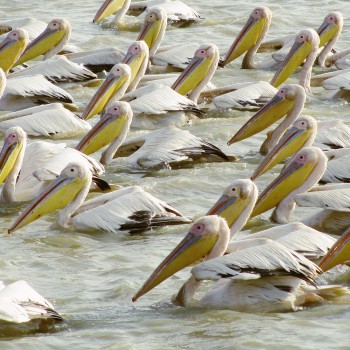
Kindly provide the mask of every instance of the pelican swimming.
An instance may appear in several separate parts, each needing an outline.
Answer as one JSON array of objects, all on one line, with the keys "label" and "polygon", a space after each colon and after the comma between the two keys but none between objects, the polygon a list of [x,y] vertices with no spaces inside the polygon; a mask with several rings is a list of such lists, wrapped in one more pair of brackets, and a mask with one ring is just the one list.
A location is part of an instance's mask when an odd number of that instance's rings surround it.
[{"label": "pelican swimming", "polygon": [[191,221],[165,202],[161,201],[137,186],[128,187],[99,196],[84,202],[92,182],[92,176],[88,167],[83,162],[72,162],[67,165],[56,179],[41,193],[32,201],[11,226],[7,232],[11,233],[56,209],[61,209],[56,221],[59,226],[65,228],[72,226],[78,230],[102,230],[112,232],[117,232],[121,230],[127,230],[133,232],[142,231],[156,227],[165,225],[189,223]]},{"label": "pelican swimming", "polygon": [[[271,242],[239,251],[223,256],[229,241],[230,231],[225,220],[217,216],[203,216],[194,223],[186,236],[156,269],[132,299],[134,301],[183,268],[202,259],[205,260],[190,270],[192,275],[181,288],[173,300],[178,305],[189,307],[201,307],[206,308],[229,309],[240,311],[255,311],[264,312],[297,310],[299,305],[303,305],[313,301],[322,302],[327,294],[327,288],[333,289],[346,294],[348,289],[340,286],[321,286],[316,288],[308,283],[314,284],[314,280],[321,271],[316,265],[297,253],[289,250],[276,242]],[[211,280],[217,283],[197,302],[193,298],[203,280]]]},{"label": "pelican swimming", "polygon": [[57,313],[52,304],[37,292],[26,282],[22,280],[19,280],[6,286],[0,280],[0,321],[19,324],[20,323],[29,323],[36,320],[47,321],[62,322],[63,318]]},{"label": "pelican swimming", "polygon": [[177,167],[184,163],[199,161],[224,161],[235,160],[235,157],[228,157],[217,147],[205,141],[194,136],[188,131],[179,129],[174,126],[165,127],[128,140],[124,142],[130,127],[133,115],[130,105],[125,102],[117,102],[109,107],[106,113],[83,138],[76,147],[76,149],[86,154],[90,154],[109,144],[109,145],[103,153],[100,160],[102,164],[107,165],[113,162],[114,158],[118,158],[118,162],[120,162],[120,157],[127,157],[123,160],[129,165],[136,168],[143,168],[148,169]]},{"label": "pelican swimming", "polygon": [[69,21],[65,19],[54,19],[49,23],[44,31],[35,39],[28,45],[20,57],[16,62],[15,65],[19,65],[41,55],[44,55],[44,60],[52,57],[61,50],[64,46],[69,40],[71,32],[71,27]]},{"label": "pelican swimming", "polygon": [[292,212],[295,206],[295,195],[305,192],[312,188],[321,178],[327,166],[327,159],[322,150],[316,147],[305,147],[298,152],[281,172],[277,178],[269,185],[265,189],[259,196],[251,216],[252,217],[256,216],[272,208],[276,207],[271,217],[272,220],[278,223],[288,223]]},{"label": "pelican swimming", "polygon": [[64,143],[56,144],[43,141],[38,141],[32,142],[27,145],[27,137],[25,132],[19,127],[12,127],[5,133],[5,140],[0,155],[0,183],[4,182],[0,198],[0,202],[6,203],[31,200],[41,192],[47,186],[49,182],[56,178],[63,168],[72,160],[78,160],[84,163],[95,177],[105,172],[103,166],[93,159],[71,148],[67,147]]}]

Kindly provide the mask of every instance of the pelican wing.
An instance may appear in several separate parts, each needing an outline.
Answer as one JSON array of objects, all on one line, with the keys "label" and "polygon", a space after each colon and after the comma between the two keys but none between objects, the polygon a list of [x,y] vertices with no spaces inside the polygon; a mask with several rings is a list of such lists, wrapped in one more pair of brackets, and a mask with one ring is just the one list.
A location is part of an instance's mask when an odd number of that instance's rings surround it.
[{"label": "pelican wing", "polygon": [[26,30],[28,32],[30,41],[31,41],[37,37],[46,29],[47,25],[47,23],[41,21],[34,18],[30,18],[26,17],[28,18],[21,18],[2,21],[0,23],[0,34],[9,32],[17,28],[21,28]]},{"label": "pelican wing", "polygon": [[[328,235],[313,229],[299,222],[281,225],[250,235],[241,236],[247,244],[251,240],[269,239],[279,243],[289,249],[297,252],[310,259],[317,259],[325,255],[330,248],[334,244],[335,239]],[[234,239],[229,245],[226,252],[231,252],[237,250],[235,245],[236,241]],[[237,241],[240,243],[241,239]]]},{"label": "pelican wing", "polygon": [[189,223],[190,220],[180,214],[177,210],[138,187],[138,185],[103,195],[95,199],[85,202],[74,215],[73,222],[76,228],[84,230],[93,229],[115,232],[122,230],[133,232],[143,231],[155,227],[171,224],[180,224]]},{"label": "pelican wing", "polygon": [[257,83],[252,83],[252,84],[239,89],[220,96],[215,97],[213,100],[214,105],[218,108],[232,108],[242,110],[255,110],[259,109],[263,105],[277,93],[277,89],[268,83],[262,81]]},{"label": "pelican wing", "polygon": [[330,121],[318,121],[318,130],[315,141],[315,145],[319,147],[324,150],[328,149],[339,148],[350,148],[350,128],[340,120],[334,120]]},{"label": "pelican wing", "polygon": [[38,101],[42,100],[51,99],[58,102],[68,103],[72,103],[74,98],[64,90],[56,86],[51,83],[41,75],[34,75],[32,76],[24,76],[8,79],[4,94],[15,95],[19,95],[22,97],[32,97],[38,100]]},{"label": "pelican wing", "polygon": [[350,182],[350,148],[341,148],[343,149],[338,149],[327,151],[325,151],[328,161],[326,170],[322,176],[321,182]]},{"label": "pelican wing", "polygon": [[194,267],[191,272],[197,280],[217,280],[223,278],[229,278],[235,280],[245,280],[256,279],[268,276],[292,276],[300,278],[312,283],[314,279],[320,271],[319,267],[301,255],[290,250],[277,242],[269,242],[269,243],[239,251],[217,258],[206,261]]},{"label": "pelican wing", "polygon": [[327,79],[322,82],[322,86],[327,90],[340,90],[338,89],[345,90],[350,90],[350,70],[345,70],[347,71],[342,71],[342,74],[338,74],[333,77]]},{"label": "pelican wing", "polygon": [[[155,115],[164,114],[168,112],[186,111],[190,111],[199,113],[200,111],[197,105],[192,101],[176,92],[169,87],[158,84],[152,84],[136,90],[133,95],[125,95],[123,99],[128,101],[132,108],[134,114],[150,114]],[[135,96],[138,98],[130,100],[130,96]]]},{"label": "pelican wing", "polygon": [[343,212],[350,212],[350,188],[346,189],[336,189],[325,191],[317,191],[299,194],[295,198],[297,205],[304,207],[314,207],[326,209],[330,209]]},{"label": "pelican wing", "polygon": [[66,136],[71,135],[84,133],[91,129],[90,124],[68,110],[58,103],[34,107],[0,116],[0,130],[4,132],[9,128],[13,126],[20,126],[28,135],[35,136],[41,136],[50,137],[54,135]]},{"label": "pelican wing", "polygon": [[17,323],[27,322],[33,319],[42,318],[52,318],[58,320],[63,320],[61,316],[54,310],[53,305],[38,293],[24,281],[18,281],[7,286],[0,291],[0,320]]},{"label": "pelican wing", "polygon": [[65,56],[61,56],[57,58],[52,58],[38,63],[30,67],[11,74],[10,77],[27,76],[37,75],[40,74],[50,81],[56,83],[60,82],[81,81],[98,78],[96,75],[81,64],[79,64],[69,61]]}]

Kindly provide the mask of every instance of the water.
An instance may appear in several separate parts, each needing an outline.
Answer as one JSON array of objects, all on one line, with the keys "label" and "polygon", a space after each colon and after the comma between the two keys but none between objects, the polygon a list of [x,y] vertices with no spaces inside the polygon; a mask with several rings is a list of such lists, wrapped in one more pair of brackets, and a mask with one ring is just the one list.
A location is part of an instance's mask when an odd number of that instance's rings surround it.
[{"label": "water", "polygon": [[[272,314],[250,314],[228,311],[184,309],[170,304],[170,298],[188,275],[188,270],[177,274],[133,304],[131,298],[156,266],[181,239],[188,227],[170,227],[139,236],[124,234],[70,232],[53,227],[54,213],[8,237],[6,231],[25,204],[15,204],[1,209],[2,253],[0,257],[1,279],[7,282],[24,279],[51,301],[69,323],[62,331],[50,334],[20,335],[1,339],[1,349],[163,349],[349,349],[348,341],[350,309],[348,305],[327,305],[294,313]],[[204,164],[181,170],[165,170],[149,173],[132,172],[117,164],[107,167],[106,180],[123,185],[139,184],[146,190],[170,203],[184,213],[195,217],[205,214],[226,186],[234,179],[248,177],[261,159],[257,151],[264,138],[263,133],[227,148],[226,142],[251,114],[247,112],[234,112],[218,113],[214,110],[187,128],[193,133],[221,147],[226,153],[240,156],[240,162]],[[350,13],[347,1],[303,1],[258,3],[254,1],[198,1],[188,0],[187,3],[207,18],[203,23],[187,28],[168,28],[164,43],[170,44],[192,40],[201,43],[212,42],[217,44],[222,52],[226,50],[254,7],[258,5],[268,5],[273,12],[272,26],[268,34],[270,38],[297,32],[306,27],[317,28],[327,13],[334,10],[343,11],[345,28],[337,48],[346,49],[350,33],[347,29]],[[66,17],[73,26],[72,43],[85,50],[115,45],[124,50],[136,37],[136,33],[102,28],[90,23],[101,1],[86,0],[82,3],[69,1],[37,0],[5,2],[1,0],[1,19],[32,16],[47,22],[53,18]],[[349,122],[347,102],[321,100],[322,89],[315,89],[315,98],[308,100],[304,113],[314,116],[321,120],[341,118]],[[213,80],[218,85],[239,82],[271,79],[273,72],[241,70],[239,60],[223,70],[218,71]],[[95,91],[91,88],[69,89],[79,106],[84,106]],[[267,213],[248,226],[253,230],[269,225]],[[275,177],[270,173],[258,180],[257,184],[262,189]],[[297,219],[308,215],[312,210],[297,209],[294,214]],[[350,282],[350,273],[341,276],[341,281]],[[74,146],[78,138],[65,141]],[[137,135],[140,131],[132,131],[130,137]],[[297,82],[293,77],[289,82]]]}]

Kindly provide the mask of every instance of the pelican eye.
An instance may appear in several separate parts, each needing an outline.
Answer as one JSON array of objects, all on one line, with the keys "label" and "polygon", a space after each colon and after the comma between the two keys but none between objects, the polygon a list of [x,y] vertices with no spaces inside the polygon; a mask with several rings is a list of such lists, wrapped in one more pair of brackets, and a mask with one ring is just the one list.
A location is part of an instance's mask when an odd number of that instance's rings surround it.
[{"label": "pelican eye", "polygon": [[70,171],[73,172],[74,172],[74,168],[71,168]]},{"label": "pelican eye", "polygon": [[193,225],[190,231],[190,233],[195,234],[199,234],[203,233],[205,226],[204,224],[198,224],[200,223]]},{"label": "pelican eye", "polygon": [[301,125],[304,126],[305,124],[305,122],[301,122]]},{"label": "pelican eye", "polygon": [[234,192],[236,191],[236,188],[234,187],[230,190]]},{"label": "pelican eye", "polygon": [[304,160],[305,156],[304,158],[304,155],[299,155],[299,160]]}]

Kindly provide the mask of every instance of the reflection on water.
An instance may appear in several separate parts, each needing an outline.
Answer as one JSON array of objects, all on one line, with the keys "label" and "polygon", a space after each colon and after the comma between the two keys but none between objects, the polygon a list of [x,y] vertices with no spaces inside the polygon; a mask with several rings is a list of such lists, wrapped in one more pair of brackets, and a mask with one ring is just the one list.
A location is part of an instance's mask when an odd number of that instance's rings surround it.
[{"label": "reflection on water", "polygon": [[[155,267],[181,239],[186,231],[186,226],[165,228],[143,235],[71,232],[58,229],[52,225],[56,215],[49,215],[9,237],[5,232],[24,205],[16,204],[0,209],[1,244],[3,252],[0,256],[1,279],[8,282],[24,278],[40,293],[55,304],[56,309],[70,322],[59,332],[49,333],[49,329],[40,334],[17,337],[22,332],[19,328],[11,333],[1,334],[1,349],[64,349],[267,349],[347,349],[348,343],[350,308],[347,304],[327,305],[294,313],[274,314],[253,314],[216,310],[199,310],[179,308],[170,303],[171,297],[188,275],[188,271],[182,271],[133,304],[131,298]],[[204,214],[217,199],[222,190],[235,179],[249,177],[261,158],[258,151],[265,132],[229,147],[225,143],[252,113],[211,109],[201,119],[184,128],[222,148],[225,153],[240,157],[239,162],[204,164],[173,170],[165,169],[155,172],[142,172],[126,169],[122,162],[117,161],[107,168],[106,180],[120,185],[137,184],[154,195],[165,200],[185,214],[196,217]],[[131,31],[122,32],[107,25],[99,26],[90,23],[101,1],[88,0],[83,2],[30,0],[26,2],[16,0],[2,3],[0,11],[2,19],[31,16],[47,22],[53,18],[64,17],[71,21],[73,29],[71,43],[85,50],[113,46],[125,50],[137,34]],[[204,22],[187,28],[168,28],[164,40],[165,44],[191,41],[200,43],[214,42],[223,54],[257,3],[254,0],[232,1],[217,0],[213,2],[190,0],[186,2],[206,18]],[[283,2],[275,0],[263,3],[271,8],[273,15],[269,38],[295,33],[306,27],[317,28],[327,13],[336,10],[343,12],[345,25],[338,49],[347,48],[350,38],[347,24],[350,19],[348,0],[321,2],[317,0]],[[347,100],[325,100],[323,89],[317,88],[314,96],[308,98],[304,112],[322,120],[341,118],[350,123]],[[218,86],[247,81],[270,80],[274,73],[270,71],[241,70],[239,59],[223,70],[219,70],[212,81]],[[70,87],[69,91],[81,109],[85,106],[97,87]],[[267,213],[249,223],[248,229],[254,231],[270,226]],[[261,189],[276,176],[273,172],[258,178],[257,184]],[[293,215],[300,218],[311,213],[312,209],[297,209]],[[350,275],[349,271],[340,278],[341,282],[349,283]],[[334,282],[335,273],[329,273],[327,282]],[[78,138],[65,140],[68,144],[75,145]],[[131,131],[130,138],[139,135],[141,131]],[[135,23],[135,18],[127,18],[128,23]]]}]

